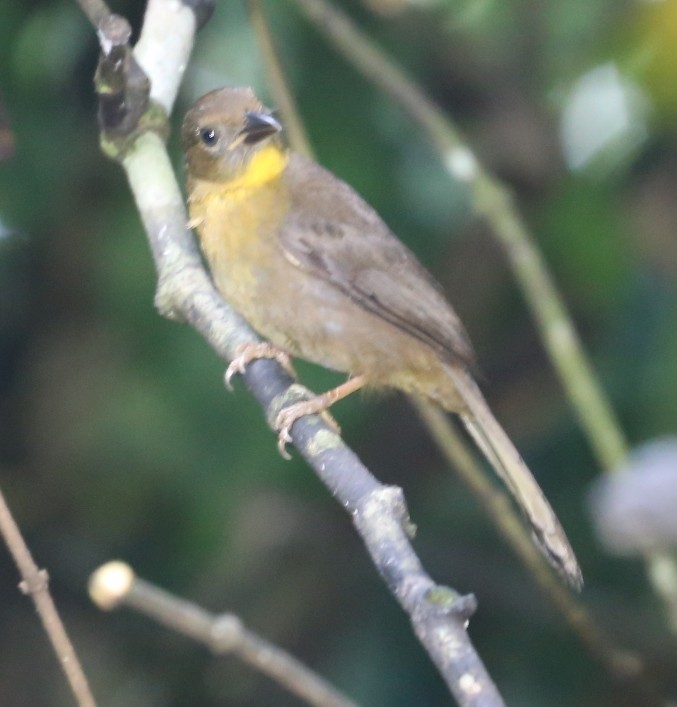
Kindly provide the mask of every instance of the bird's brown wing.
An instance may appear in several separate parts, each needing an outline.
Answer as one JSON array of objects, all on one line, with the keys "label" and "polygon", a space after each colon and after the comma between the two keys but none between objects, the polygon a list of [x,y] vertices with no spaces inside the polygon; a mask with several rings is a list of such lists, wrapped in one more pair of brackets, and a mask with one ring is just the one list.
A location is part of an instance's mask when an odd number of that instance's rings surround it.
[{"label": "bird's brown wing", "polygon": [[473,367],[472,351],[461,322],[441,293],[440,288],[407,248],[393,236],[376,213],[350,188],[313,163],[303,160],[304,169],[292,169],[288,185],[293,207],[280,232],[280,243],[289,261],[339,290],[359,305],[430,346],[451,364],[448,371],[465,409],[449,408],[459,413],[468,430],[524,511],[532,525],[537,543],[546,556],[574,587],[580,588],[582,580],[576,558],[554,513],[521,457],[492,414],[467,369]]},{"label": "bird's brown wing", "polygon": [[474,367],[473,351],[459,318],[445,299],[439,286],[404,245],[391,233],[377,214],[347,185],[311,161],[293,155],[287,178],[292,204],[290,215],[280,231],[280,244],[290,262],[337,288],[357,304],[432,347],[446,360],[470,368]]}]

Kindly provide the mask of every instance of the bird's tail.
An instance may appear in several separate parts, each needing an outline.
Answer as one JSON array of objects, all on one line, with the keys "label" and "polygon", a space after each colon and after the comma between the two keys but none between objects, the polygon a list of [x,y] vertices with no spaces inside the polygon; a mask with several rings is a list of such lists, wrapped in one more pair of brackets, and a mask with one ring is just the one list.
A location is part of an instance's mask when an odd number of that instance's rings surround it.
[{"label": "bird's tail", "polygon": [[508,489],[530,522],[536,543],[548,560],[573,588],[580,589],[582,585],[582,574],[571,546],[554,512],[527,466],[503,429],[493,416],[476,383],[463,371],[454,368],[451,373],[456,389],[465,403],[466,411],[459,414],[469,433]]}]

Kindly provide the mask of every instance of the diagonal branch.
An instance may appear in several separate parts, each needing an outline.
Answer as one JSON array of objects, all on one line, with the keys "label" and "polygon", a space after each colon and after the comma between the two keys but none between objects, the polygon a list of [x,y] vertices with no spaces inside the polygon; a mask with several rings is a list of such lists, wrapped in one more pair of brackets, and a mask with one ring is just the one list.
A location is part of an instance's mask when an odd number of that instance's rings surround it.
[{"label": "diagonal branch", "polygon": [[[350,514],[375,564],[395,597],[410,616],[417,635],[437,665],[461,705],[498,705],[503,704],[492,682],[469,640],[465,626],[474,606],[474,600],[437,586],[423,569],[407,537],[408,522],[401,490],[380,484],[332,429],[317,415],[297,420],[293,429],[294,444],[334,496]],[[219,297],[203,269],[193,241],[183,227],[186,217],[163,144],[155,134],[147,133],[138,138],[132,151],[123,158],[123,163],[148,233],[156,259],[160,282],[158,300],[163,311],[175,317],[179,316],[196,328],[224,359],[232,358],[238,345],[255,339],[255,335]],[[244,376],[245,384],[262,405],[269,421],[274,420],[281,408],[292,402],[309,397],[304,389],[295,383],[274,360],[258,360],[249,365]]]},{"label": "diagonal branch", "polygon": [[48,586],[49,580],[47,572],[37,567],[5,500],[4,496],[0,491],[0,532],[20,572],[23,581],[19,585],[22,592],[31,596],[37,612],[62,668],[79,707],[95,707],[95,702],[90,690],[86,677],[51,596]]},{"label": "diagonal branch", "polygon": [[[332,429],[318,416],[300,418],[293,427],[293,442],[340,504],[349,512],[375,564],[396,599],[408,613],[417,634],[461,706],[496,706],[504,704],[467,635],[467,622],[475,607],[474,597],[461,597],[450,589],[436,585],[423,568],[412,547],[408,535],[411,530],[401,490],[380,484]],[[219,297],[204,270],[192,236],[185,228],[186,213],[156,120],[145,121],[146,113],[135,130],[130,131],[125,141],[112,143],[120,149],[117,158],[124,167],[148,236],[158,275],[156,306],[165,315],[191,323],[224,359],[232,359],[238,346],[257,337]],[[162,92],[162,108],[168,112],[191,49],[196,18],[186,16],[187,8],[176,0],[150,0],[139,46],[138,61],[149,77],[153,97],[156,85],[169,84],[169,90]],[[274,420],[281,407],[308,396],[307,391],[297,384],[272,360],[258,360],[249,365],[244,376],[245,384],[265,409],[268,421]],[[181,32],[176,26],[186,22]],[[177,30],[181,41],[175,42]]]},{"label": "diagonal branch", "polygon": [[284,118],[285,131],[293,150],[311,158],[313,152],[295,101],[284,74],[265,11],[262,0],[246,0],[250,23],[255,36],[276,105],[280,110]]},{"label": "diagonal branch", "polygon": [[240,619],[232,613],[213,615],[196,605],[181,599],[137,577],[129,565],[118,561],[111,561],[99,568],[90,576],[89,587],[90,598],[102,609],[111,610],[120,606],[128,606],[173,630],[205,645],[216,655],[233,654],[260,672],[268,676],[310,704],[316,707],[356,707],[355,704],[289,654],[246,628]]}]

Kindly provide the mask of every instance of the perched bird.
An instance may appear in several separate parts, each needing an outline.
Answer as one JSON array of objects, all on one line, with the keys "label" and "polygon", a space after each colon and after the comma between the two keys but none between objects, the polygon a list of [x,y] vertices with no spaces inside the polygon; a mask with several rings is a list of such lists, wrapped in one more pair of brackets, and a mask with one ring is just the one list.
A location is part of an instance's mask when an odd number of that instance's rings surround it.
[{"label": "perched bird", "polygon": [[216,285],[226,300],[271,344],[247,346],[228,371],[232,375],[257,356],[284,358],[284,352],[350,375],[346,383],[316,398],[285,408],[278,419],[278,430],[285,441],[294,419],[323,409],[361,387],[390,387],[428,399],[459,415],[472,437],[523,510],[531,524],[535,540],[548,559],[575,588],[583,582],[575,556],[557,518],[518,452],[493,416],[473,378],[474,355],[460,319],[442,295],[441,288],[363,199],[345,183],[310,159],[285,149],[280,139],[281,126],[249,88],[221,88],[200,98],[186,115],[181,132],[186,161],[189,212]]}]

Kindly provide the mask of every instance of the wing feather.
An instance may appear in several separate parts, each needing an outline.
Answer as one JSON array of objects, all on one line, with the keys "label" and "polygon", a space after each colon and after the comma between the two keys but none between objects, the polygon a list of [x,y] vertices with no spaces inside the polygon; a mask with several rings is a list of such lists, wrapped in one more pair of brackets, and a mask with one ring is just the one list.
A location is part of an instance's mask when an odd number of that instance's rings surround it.
[{"label": "wing feather", "polygon": [[[409,250],[394,236],[376,213],[352,189],[316,164],[297,155],[292,155],[293,162],[287,172],[288,178],[295,181],[288,186],[294,202],[289,216],[280,231],[280,244],[289,261],[335,287],[364,309],[380,317],[436,350],[444,359],[471,368],[475,367],[473,351],[459,318],[444,297],[440,287]],[[325,187],[330,176],[332,180],[331,190]]]}]

